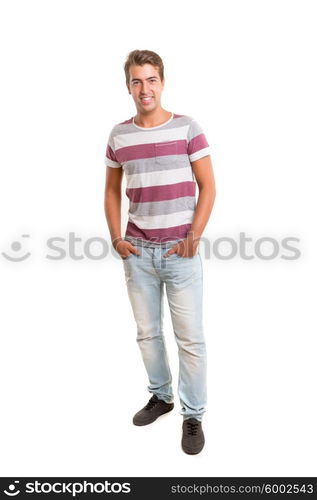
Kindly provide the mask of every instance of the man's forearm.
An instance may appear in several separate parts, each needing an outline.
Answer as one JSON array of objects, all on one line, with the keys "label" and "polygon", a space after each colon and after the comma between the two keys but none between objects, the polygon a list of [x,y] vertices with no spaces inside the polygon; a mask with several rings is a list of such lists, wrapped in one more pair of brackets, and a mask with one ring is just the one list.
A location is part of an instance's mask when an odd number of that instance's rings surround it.
[{"label": "man's forearm", "polygon": [[187,238],[195,240],[200,238],[206,226],[212,211],[213,206],[215,198],[215,192],[211,191],[209,185],[200,189],[196,207],[193,220],[191,227],[187,233]]},{"label": "man's forearm", "polygon": [[105,213],[109,230],[111,237],[112,244],[113,244],[115,248],[118,241],[122,240],[121,233],[121,194],[117,192],[109,190],[105,194]]}]

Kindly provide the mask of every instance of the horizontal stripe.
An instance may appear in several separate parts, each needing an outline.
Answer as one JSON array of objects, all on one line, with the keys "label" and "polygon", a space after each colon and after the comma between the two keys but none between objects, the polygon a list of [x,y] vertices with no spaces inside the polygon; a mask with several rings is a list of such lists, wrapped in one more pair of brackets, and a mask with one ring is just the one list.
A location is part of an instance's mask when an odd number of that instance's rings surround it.
[{"label": "horizontal stripe", "polygon": [[191,222],[193,218],[194,210],[185,210],[185,211],[168,214],[159,215],[153,216],[148,216],[129,214],[129,219],[133,222],[139,227],[143,229],[148,229],[163,228],[175,226]]},{"label": "horizontal stripe", "polygon": [[209,146],[204,134],[201,133],[190,140],[188,144],[188,150],[187,148],[188,155],[191,155],[200,150]]},{"label": "horizontal stripe", "polygon": [[113,150],[108,143],[106,151],[106,156],[113,161],[117,161],[117,159]]},{"label": "horizontal stripe", "polygon": [[193,196],[187,196],[183,197],[170,200],[166,200],[154,202],[130,203],[129,214],[138,215],[147,215],[147,216],[168,214],[186,210],[194,210],[196,206],[196,198]]},{"label": "horizontal stripe", "polygon": [[113,161],[106,157],[104,161],[105,165],[108,166],[116,168],[122,168],[122,165],[120,163]]},{"label": "horizontal stripe", "polygon": [[125,162],[124,167],[124,171],[127,176],[139,173],[148,172],[152,172],[171,168],[171,164],[173,169],[183,168],[186,166],[191,168],[190,162],[187,154],[182,155],[171,155],[164,157],[160,157],[157,162],[152,158],[148,158],[138,159],[137,161],[133,160]]},{"label": "horizontal stripe", "polygon": [[191,162],[201,158],[210,154],[210,148],[208,147],[206,148],[205,148],[196,152],[189,156],[189,158]]},{"label": "horizontal stripe", "polygon": [[116,157],[118,162],[122,163],[129,160],[133,160],[145,158],[155,158],[159,156],[181,154],[187,154],[187,140],[181,140],[179,141],[172,141],[169,146],[169,143],[160,144],[154,143],[140,144],[121,148],[116,150]]},{"label": "horizontal stripe", "polygon": [[145,229],[143,230],[131,222],[129,221],[127,225],[125,236],[128,237],[128,236],[142,238],[146,241],[151,241],[156,242],[183,239],[186,237],[187,233],[191,228],[191,224],[184,224],[180,226],[167,228],[158,228],[154,230],[150,229]]},{"label": "horizontal stripe", "polygon": [[158,170],[160,171],[144,172],[127,176],[127,189],[135,188],[155,186],[159,186],[169,184],[173,184],[181,182],[192,181],[194,180],[193,173],[191,167],[186,166],[183,168]]},{"label": "horizontal stripe", "polygon": [[133,117],[131,117],[131,118],[124,121],[120,123],[119,124],[119,125],[123,125],[128,124],[133,122]]},{"label": "horizontal stripe", "polygon": [[168,248],[168,247],[178,243],[183,238],[173,239],[167,238],[167,242],[162,239],[161,241],[154,241],[158,239],[156,238],[151,238],[146,240],[145,241],[143,237],[137,236],[138,237],[130,236],[126,236],[123,238],[127,241],[129,241],[132,245],[136,246],[149,247],[161,247]]},{"label": "horizontal stripe", "polygon": [[182,127],[178,127],[146,131],[146,129],[140,131],[123,134],[119,134],[114,137],[115,150],[125,147],[133,146],[137,145],[146,144],[176,141],[182,140],[186,140],[189,128],[189,124]]},{"label": "horizontal stripe", "polygon": [[130,201],[135,203],[152,201],[152,202],[165,200],[169,199],[173,199],[186,196],[195,196],[196,184],[193,180],[192,182],[186,182],[178,183],[173,185],[155,186],[144,188],[126,189],[126,194],[130,200]]}]

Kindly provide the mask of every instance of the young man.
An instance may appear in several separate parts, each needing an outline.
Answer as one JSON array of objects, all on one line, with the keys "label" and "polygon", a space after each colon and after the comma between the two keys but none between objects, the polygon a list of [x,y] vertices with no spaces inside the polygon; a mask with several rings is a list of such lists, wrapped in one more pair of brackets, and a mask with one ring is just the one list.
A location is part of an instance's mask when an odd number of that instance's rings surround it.
[{"label": "young man", "polygon": [[[147,405],[134,415],[133,424],[140,426],[150,424],[163,414],[172,410],[174,406],[171,374],[163,334],[163,304],[165,284],[171,317],[179,354],[179,372],[178,391],[183,419],[182,430],[182,449],[189,454],[198,454],[202,449],[205,441],[202,426],[202,417],[206,409],[207,392],[206,387],[206,349],[202,322],[203,270],[198,246],[200,238],[211,214],[215,196],[215,184],[207,140],[198,123],[191,117],[166,111],[161,105],[161,96],[164,86],[164,68],[162,60],[156,53],[146,50],[135,50],[129,54],[124,66],[127,87],[136,107],[136,116],[114,126],[109,135],[105,161],[107,168],[105,192],[105,213],[113,245],[123,261],[127,289],[137,327],[137,339],[149,380],[148,391],[153,394]],[[124,239],[121,235],[121,184],[124,169],[126,176],[127,186],[126,193],[129,199],[129,218]],[[195,198],[196,180],[199,188],[198,203]]]}]

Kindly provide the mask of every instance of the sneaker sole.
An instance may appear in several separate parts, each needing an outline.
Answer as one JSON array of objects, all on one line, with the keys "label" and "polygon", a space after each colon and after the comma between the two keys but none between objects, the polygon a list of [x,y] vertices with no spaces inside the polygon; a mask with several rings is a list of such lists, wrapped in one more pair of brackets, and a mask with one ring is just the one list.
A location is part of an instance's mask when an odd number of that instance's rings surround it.
[{"label": "sneaker sole", "polygon": [[200,453],[204,447],[204,446],[199,450],[198,451],[188,450],[182,446],[183,451],[187,454],[191,455],[195,455]]}]

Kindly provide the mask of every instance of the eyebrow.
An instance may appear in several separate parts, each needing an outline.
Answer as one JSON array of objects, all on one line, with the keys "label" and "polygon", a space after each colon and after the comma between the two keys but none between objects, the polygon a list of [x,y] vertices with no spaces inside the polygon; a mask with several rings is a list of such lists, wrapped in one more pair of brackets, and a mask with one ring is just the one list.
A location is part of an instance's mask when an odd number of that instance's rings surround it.
[{"label": "eyebrow", "polygon": [[[156,79],[159,77],[155,76],[151,76],[146,79],[147,80],[152,79]],[[131,81],[131,82],[136,81],[142,81],[142,80],[137,78],[133,78]]]}]

